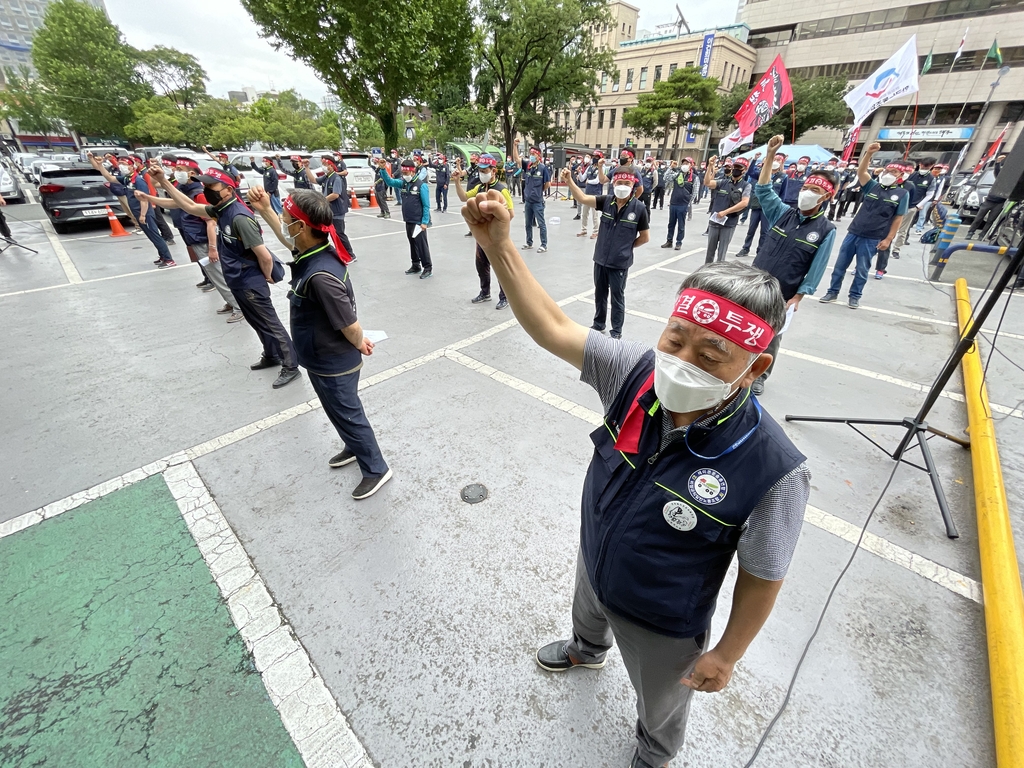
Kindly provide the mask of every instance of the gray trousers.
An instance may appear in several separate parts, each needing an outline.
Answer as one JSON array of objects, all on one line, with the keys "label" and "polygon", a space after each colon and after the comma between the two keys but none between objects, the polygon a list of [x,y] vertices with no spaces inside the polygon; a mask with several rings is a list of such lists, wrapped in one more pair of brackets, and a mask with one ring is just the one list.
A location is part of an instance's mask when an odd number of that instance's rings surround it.
[{"label": "gray trousers", "polygon": [[[228,288],[224,277],[220,260],[215,261],[211,261],[204,269],[205,274],[214,285],[216,289],[226,303],[232,307],[235,312],[240,311],[238,304],[230,290]],[[209,256],[209,248],[208,243],[204,243],[191,246],[198,259],[202,259]]]},{"label": "gray trousers", "polygon": [[898,254],[901,248],[907,243],[910,229],[916,219],[917,209],[912,206],[905,215],[891,246],[892,253]]},{"label": "gray trousers", "polygon": [[572,610],[573,636],[566,649],[575,661],[598,664],[616,641],[626,669],[637,696],[638,717],[636,731],[639,756],[651,765],[662,766],[671,760],[683,743],[691,699],[693,691],[680,683],[680,679],[690,674],[698,658],[706,650],[710,634],[709,630],[697,638],[674,638],[652,632],[622,618],[604,608],[598,600],[590,584],[582,553],[578,553],[576,583]]},{"label": "gray trousers", "polygon": [[705,263],[711,263],[715,261],[721,262],[725,260],[728,249],[736,227],[726,227],[709,221],[708,230],[708,242]]}]

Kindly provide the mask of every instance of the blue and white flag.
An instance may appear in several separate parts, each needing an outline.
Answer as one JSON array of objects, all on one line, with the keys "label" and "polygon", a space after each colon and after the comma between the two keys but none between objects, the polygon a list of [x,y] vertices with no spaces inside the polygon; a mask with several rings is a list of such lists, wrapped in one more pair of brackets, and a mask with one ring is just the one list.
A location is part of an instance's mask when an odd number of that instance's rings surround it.
[{"label": "blue and white flag", "polygon": [[918,60],[916,44],[916,35],[913,35],[904,46],[887,60],[861,84],[844,96],[844,100],[854,113],[854,126],[860,126],[867,117],[879,107],[899,98],[915,93],[919,90],[918,69]]}]

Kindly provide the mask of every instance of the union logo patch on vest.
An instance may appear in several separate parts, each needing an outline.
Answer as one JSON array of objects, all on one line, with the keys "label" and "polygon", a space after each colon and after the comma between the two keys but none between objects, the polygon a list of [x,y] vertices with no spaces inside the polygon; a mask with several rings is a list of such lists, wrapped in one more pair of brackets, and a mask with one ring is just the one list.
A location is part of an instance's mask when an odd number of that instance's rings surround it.
[{"label": "union logo patch on vest", "polygon": [[636,219],[636,214],[632,212],[630,212],[627,217],[628,221],[632,221]]},{"label": "union logo patch on vest", "polygon": [[673,500],[666,503],[663,508],[663,515],[667,523],[672,527],[681,531],[689,531],[696,527],[697,519],[696,512],[682,501]]},{"label": "union logo patch on vest", "polygon": [[899,197],[897,194],[894,194],[890,196],[890,201],[894,202],[898,201]]},{"label": "union logo patch on vest", "polygon": [[702,468],[693,473],[689,478],[688,487],[690,494],[694,499],[706,505],[716,505],[726,498],[728,490],[726,479],[718,472],[709,468]]},{"label": "union logo patch on vest", "polygon": [[815,232],[810,232],[807,236],[807,240],[812,243],[817,242],[819,238],[819,233]]}]

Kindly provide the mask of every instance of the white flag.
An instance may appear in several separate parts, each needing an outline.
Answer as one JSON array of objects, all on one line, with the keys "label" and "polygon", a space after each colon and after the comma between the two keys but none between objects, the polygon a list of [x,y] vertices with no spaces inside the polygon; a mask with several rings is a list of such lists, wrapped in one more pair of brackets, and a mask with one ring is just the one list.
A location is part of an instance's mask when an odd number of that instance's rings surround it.
[{"label": "white flag", "polygon": [[954,55],[953,64],[962,56],[966,42],[966,38],[969,31],[969,26],[965,31],[965,32]]},{"label": "white flag", "polygon": [[916,39],[914,34],[904,46],[887,60],[861,84],[844,96],[844,100],[854,113],[854,125],[859,127],[873,111],[891,101],[919,91]]},{"label": "white flag", "polygon": [[731,153],[734,149],[742,144],[752,142],[753,138],[753,134],[746,137],[742,135],[742,129],[738,127],[730,134],[722,138],[719,145],[719,156],[724,157]]}]

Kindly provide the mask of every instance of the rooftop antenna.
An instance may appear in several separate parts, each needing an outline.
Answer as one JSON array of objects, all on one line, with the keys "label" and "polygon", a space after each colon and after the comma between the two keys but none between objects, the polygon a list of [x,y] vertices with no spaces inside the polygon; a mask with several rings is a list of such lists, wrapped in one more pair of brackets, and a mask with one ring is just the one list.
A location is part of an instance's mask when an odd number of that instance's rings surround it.
[{"label": "rooftop antenna", "polygon": [[677,38],[681,33],[681,29],[685,27],[687,34],[691,34],[691,30],[678,4],[676,4],[675,7],[677,11],[678,18],[675,24]]}]

